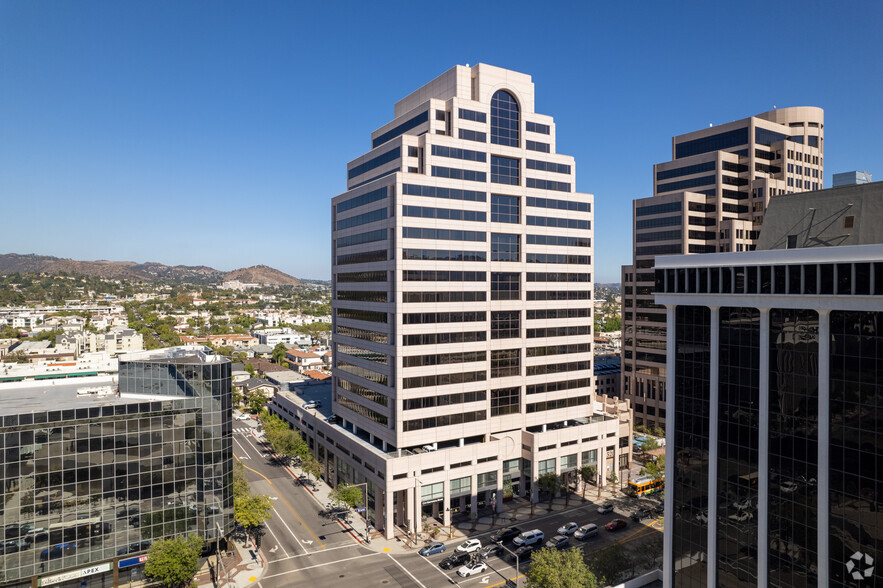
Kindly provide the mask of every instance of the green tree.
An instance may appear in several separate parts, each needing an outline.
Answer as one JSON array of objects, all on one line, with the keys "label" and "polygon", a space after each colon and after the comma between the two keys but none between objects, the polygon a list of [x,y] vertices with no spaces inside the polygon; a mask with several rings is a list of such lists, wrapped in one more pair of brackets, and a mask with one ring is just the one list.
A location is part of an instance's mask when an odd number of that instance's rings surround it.
[{"label": "green tree", "polygon": [[618,543],[596,552],[588,559],[588,566],[590,570],[597,578],[600,584],[604,586],[617,584],[628,569],[634,566],[632,558],[628,551],[622,544]]},{"label": "green tree", "polygon": [[251,363],[245,363],[244,366],[244,370],[247,371],[252,378],[256,377],[256,374],[255,369]]},{"label": "green tree", "polygon": [[514,495],[514,489],[513,484],[511,479],[507,477],[508,478],[504,478],[503,487],[503,499],[511,499]]},{"label": "green tree", "polygon": [[621,330],[621,317],[618,315],[614,315],[614,316],[607,318],[604,322],[602,326],[602,332],[612,332]]},{"label": "green tree", "polygon": [[318,460],[311,455],[308,455],[303,461],[301,465],[301,470],[306,474],[309,480],[311,476],[317,480],[319,479],[322,474],[323,470],[322,466]]},{"label": "green tree", "polygon": [[526,574],[529,588],[595,588],[599,586],[598,581],[585,562],[579,549],[574,548],[566,550],[543,548],[532,554],[531,563]]},{"label": "green tree", "polygon": [[294,328],[299,332],[310,335],[314,339],[320,339],[332,329],[330,323],[322,322],[316,322],[297,326]]},{"label": "green tree", "polygon": [[272,439],[268,435],[268,441],[270,441],[276,454],[285,459],[296,457],[304,458],[309,452],[308,446],[299,433],[290,429],[285,429],[273,432]]},{"label": "green tree", "polygon": [[186,537],[180,536],[169,539],[161,539],[151,545],[148,553],[149,557],[145,565],[144,571],[147,576],[168,588],[175,588],[181,586],[189,586],[199,567],[199,559],[204,547],[204,542],[201,536],[191,535]]},{"label": "green tree", "polygon": [[640,448],[642,452],[645,452],[660,448],[658,440],[652,437],[647,436],[640,443]]},{"label": "green tree", "polygon": [[246,533],[253,534],[256,529],[272,516],[273,502],[269,496],[248,493],[246,496],[234,497],[234,520],[245,529]]},{"label": "green tree", "polygon": [[663,455],[652,461],[650,461],[642,468],[640,473],[650,476],[654,479],[658,479],[664,477],[665,473],[665,456]]},{"label": "green tree", "polygon": [[595,467],[591,465],[585,465],[580,468],[579,472],[581,480],[583,483],[583,497],[585,497],[586,486],[590,483],[595,484],[597,480],[597,471]]},{"label": "green tree", "polygon": [[17,363],[22,364],[30,362],[27,355],[20,351],[15,351],[8,354],[2,358],[2,361],[6,363]]},{"label": "green tree", "polygon": [[328,494],[331,500],[339,504],[343,503],[350,508],[354,508],[362,502],[362,493],[359,486],[351,485],[347,483],[341,483]]},{"label": "green tree", "polygon": [[245,398],[246,405],[249,411],[255,414],[259,414],[266,405],[266,397],[259,391],[254,391]]},{"label": "green tree", "polygon": [[619,482],[618,477],[615,471],[611,471],[607,478],[608,482],[611,484],[615,485]]},{"label": "green tree", "polygon": [[234,352],[234,348],[231,346],[220,346],[215,349],[216,354],[228,357],[232,356]]},{"label": "green tree", "polygon": [[561,487],[561,479],[554,473],[547,473],[539,476],[537,480],[538,487],[540,491],[547,492],[549,495],[549,508],[551,508],[555,495]]},{"label": "green tree", "polygon": [[277,364],[282,365],[283,361],[288,350],[286,346],[282,343],[278,343],[274,348],[272,352],[272,360]]},{"label": "green tree", "polygon": [[247,479],[244,466],[238,461],[233,461],[233,490],[234,498],[247,496],[250,492],[250,485]]}]

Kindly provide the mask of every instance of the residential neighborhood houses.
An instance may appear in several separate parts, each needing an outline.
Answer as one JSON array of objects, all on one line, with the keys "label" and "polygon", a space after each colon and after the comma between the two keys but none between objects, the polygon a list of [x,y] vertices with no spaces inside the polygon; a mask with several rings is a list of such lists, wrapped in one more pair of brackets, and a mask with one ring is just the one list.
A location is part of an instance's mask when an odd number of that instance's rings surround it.
[{"label": "residential neighborhood houses", "polygon": [[267,401],[278,389],[330,378],[331,352],[329,345],[330,317],[329,289],[325,283],[314,283],[289,287],[231,283],[195,288],[189,285],[128,283],[124,280],[102,280],[81,278],[86,287],[77,287],[78,278],[67,276],[7,276],[0,277],[23,304],[8,304],[0,308],[0,380],[75,377],[83,373],[115,371],[117,355],[165,346],[181,345],[210,348],[233,359],[241,376],[234,385],[244,399],[260,394]]}]

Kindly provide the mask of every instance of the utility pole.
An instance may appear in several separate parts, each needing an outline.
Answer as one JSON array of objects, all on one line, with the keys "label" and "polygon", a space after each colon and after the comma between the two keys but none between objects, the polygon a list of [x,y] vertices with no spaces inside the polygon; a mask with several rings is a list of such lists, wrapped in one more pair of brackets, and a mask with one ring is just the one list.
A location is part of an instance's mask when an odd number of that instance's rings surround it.
[{"label": "utility pole", "polygon": [[414,514],[413,518],[414,522],[414,546],[418,546],[418,526],[422,513],[420,495],[420,490],[418,490],[418,485],[422,486],[422,484],[417,476],[416,471],[414,473],[415,480],[414,505]]},{"label": "utility pole", "polygon": [[216,581],[218,585],[220,585],[222,576],[223,562],[221,556],[219,547],[219,543],[222,532],[220,525],[217,521],[216,526],[217,531],[216,542],[217,565],[216,574]]},{"label": "utility pole", "polygon": [[519,558],[518,554],[507,548],[500,542],[500,548],[504,550],[514,557],[516,562],[515,588],[519,588],[520,581],[519,564]]},{"label": "utility pole", "polygon": [[364,508],[365,530],[366,543],[370,544],[369,525],[367,511],[367,481],[365,482],[352,485],[358,487],[365,486],[363,503]]}]

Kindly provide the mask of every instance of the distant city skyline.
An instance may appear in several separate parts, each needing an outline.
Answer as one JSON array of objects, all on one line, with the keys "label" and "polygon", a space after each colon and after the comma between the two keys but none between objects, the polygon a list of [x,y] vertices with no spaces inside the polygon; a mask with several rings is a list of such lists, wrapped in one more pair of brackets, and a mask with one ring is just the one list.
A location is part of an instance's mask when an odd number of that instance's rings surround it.
[{"label": "distant city skyline", "polygon": [[880,174],[874,165],[883,160],[883,121],[877,100],[881,88],[876,41],[883,6],[861,1],[850,10],[822,1],[763,5],[763,13],[725,3],[627,6],[561,5],[516,7],[503,13],[491,6],[455,2],[446,9],[463,17],[447,26],[423,26],[412,39],[398,34],[440,17],[430,6],[387,4],[300,5],[277,3],[246,4],[199,1],[142,4],[99,2],[67,4],[11,0],[0,4],[0,195],[3,215],[0,253],[32,253],[83,260],[154,261],[170,265],[208,265],[223,271],[262,263],[303,279],[330,279],[330,198],[345,191],[341,164],[367,151],[366,136],[392,118],[390,105],[455,65],[487,63],[532,75],[537,88],[537,109],[554,117],[561,127],[557,148],[580,161],[575,190],[595,194],[595,278],[598,283],[619,282],[620,266],[631,262],[631,202],[652,195],[652,164],[671,160],[671,137],[709,125],[725,123],[778,107],[817,106],[826,110],[826,188],[835,173],[859,170]]}]

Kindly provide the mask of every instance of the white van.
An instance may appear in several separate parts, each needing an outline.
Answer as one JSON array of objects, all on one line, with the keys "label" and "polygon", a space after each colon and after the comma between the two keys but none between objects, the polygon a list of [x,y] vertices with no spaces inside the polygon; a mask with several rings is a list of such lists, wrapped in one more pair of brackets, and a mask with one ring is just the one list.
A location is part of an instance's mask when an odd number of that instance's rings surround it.
[{"label": "white van", "polygon": [[597,536],[599,531],[597,525],[591,523],[582,526],[574,533],[574,537],[579,540],[585,540],[589,538]]},{"label": "white van", "polygon": [[538,529],[534,529],[534,530],[523,532],[512,541],[517,546],[531,545],[542,542],[544,539],[544,533]]}]

